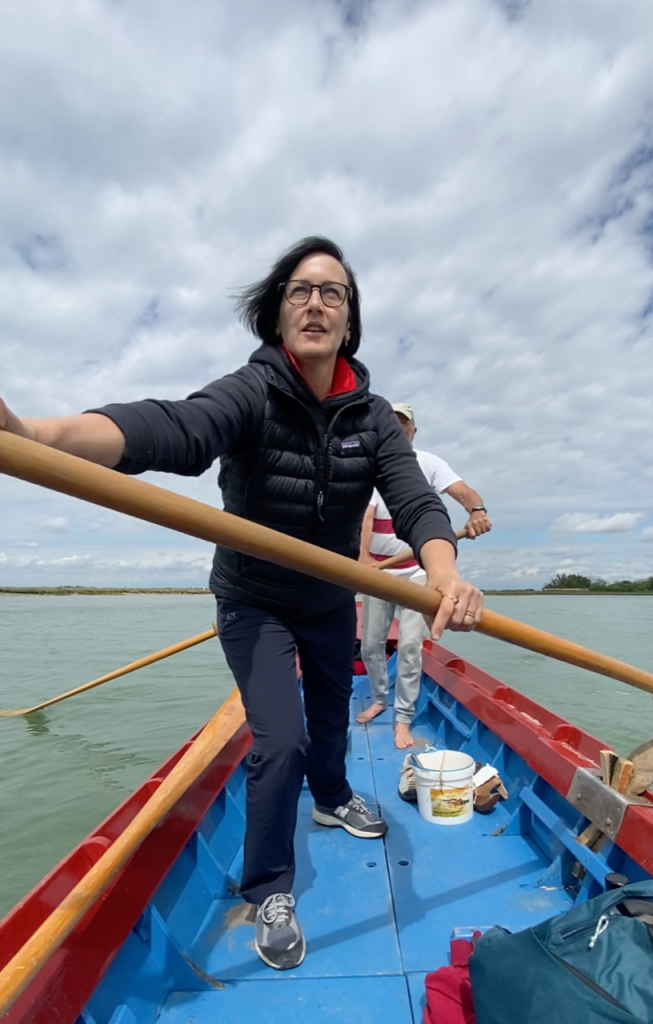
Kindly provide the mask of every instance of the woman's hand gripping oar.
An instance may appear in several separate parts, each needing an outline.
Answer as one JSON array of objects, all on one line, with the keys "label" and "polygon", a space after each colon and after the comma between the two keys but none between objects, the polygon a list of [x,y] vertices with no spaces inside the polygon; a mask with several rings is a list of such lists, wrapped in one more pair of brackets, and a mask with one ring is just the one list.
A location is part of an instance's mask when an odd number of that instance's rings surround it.
[{"label": "woman's hand gripping oar", "polygon": [[140,659],[69,691],[29,708],[25,708],[9,710],[0,710],[0,716],[7,717],[27,715],[44,709],[52,705],[134,671],[163,659],[201,643],[217,635],[217,624],[214,622],[212,629]]},{"label": "woman's hand gripping oar", "polygon": [[[433,616],[439,607],[443,596],[434,590],[395,578],[384,572],[370,572],[369,567],[322,548],[317,547],[193,500],[0,430],[0,471],[75,497],[259,558]],[[476,630],[516,645],[630,684],[653,694],[653,674],[485,609]]]}]

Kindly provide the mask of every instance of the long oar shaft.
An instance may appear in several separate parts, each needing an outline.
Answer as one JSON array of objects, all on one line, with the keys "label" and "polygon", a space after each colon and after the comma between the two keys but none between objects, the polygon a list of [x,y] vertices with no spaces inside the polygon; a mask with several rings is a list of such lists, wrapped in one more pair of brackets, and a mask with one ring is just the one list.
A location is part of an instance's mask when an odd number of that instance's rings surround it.
[{"label": "long oar shaft", "polygon": [[198,635],[142,658],[89,682],[29,708],[0,711],[0,717],[9,717],[30,714],[96,687],[102,684],[125,675],[190,648],[211,638],[217,634],[214,626],[213,628]]},{"label": "long oar shaft", "polygon": [[36,931],[0,973],[0,1019],[13,1004],[49,958],[61,945],[94,902],[105,890],[110,881],[149,834],[161,821],[245,722],[245,715],[238,692],[234,690],[131,823]]},{"label": "long oar shaft", "polygon": [[[439,606],[441,595],[434,591],[393,577],[336,554],[195,501],[13,435],[0,431],[0,471],[72,496],[266,560],[433,616]],[[486,610],[477,630],[517,645],[625,682],[653,693],[653,675],[642,670]]]}]

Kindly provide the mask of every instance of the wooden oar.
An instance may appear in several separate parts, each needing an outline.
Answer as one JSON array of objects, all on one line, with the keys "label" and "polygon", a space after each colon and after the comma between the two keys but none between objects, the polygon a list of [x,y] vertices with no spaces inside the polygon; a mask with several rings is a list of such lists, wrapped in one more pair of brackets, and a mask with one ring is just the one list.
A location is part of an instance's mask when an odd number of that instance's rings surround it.
[{"label": "wooden oar", "polygon": [[0,710],[0,716],[7,717],[26,715],[42,710],[47,707],[139,669],[203,642],[217,635],[217,627],[215,623],[212,629],[162,650],[137,660],[123,667],[41,703],[29,708],[25,708],[9,710]]},{"label": "wooden oar", "polygon": [[[145,482],[140,481],[0,430],[0,471],[72,496],[266,560],[430,615],[434,615],[442,599],[439,593],[381,572],[374,572],[362,564]],[[486,609],[476,630],[516,645],[630,684],[653,694],[653,675],[642,670]]]},{"label": "wooden oar", "polygon": [[[414,554],[411,548],[405,548],[404,550],[384,560],[378,562],[378,564],[369,567],[376,569],[388,569],[410,559],[414,559]],[[466,530],[463,529],[456,532],[456,539],[459,540],[467,536]]]},{"label": "wooden oar", "polygon": [[94,902],[106,889],[111,880],[134,852],[214,759],[245,722],[245,715],[238,691],[234,690],[130,824],[0,972],[0,1019],[6,1013],[49,958],[61,945]]}]

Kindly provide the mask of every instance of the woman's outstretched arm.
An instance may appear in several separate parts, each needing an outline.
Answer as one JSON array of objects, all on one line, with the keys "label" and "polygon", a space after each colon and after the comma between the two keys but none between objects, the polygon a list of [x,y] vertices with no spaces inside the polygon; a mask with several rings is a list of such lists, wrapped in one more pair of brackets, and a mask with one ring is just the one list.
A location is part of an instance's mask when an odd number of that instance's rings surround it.
[{"label": "woman's outstretched arm", "polygon": [[119,427],[110,419],[102,414],[90,413],[64,417],[18,418],[0,398],[0,428],[43,444],[69,453],[110,468],[119,464],[125,452],[125,438]]}]

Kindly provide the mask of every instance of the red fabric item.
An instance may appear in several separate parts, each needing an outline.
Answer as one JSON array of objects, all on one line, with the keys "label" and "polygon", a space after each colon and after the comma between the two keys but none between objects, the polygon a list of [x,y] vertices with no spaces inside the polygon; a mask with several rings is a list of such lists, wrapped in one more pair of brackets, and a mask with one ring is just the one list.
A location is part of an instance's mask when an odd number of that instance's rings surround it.
[{"label": "red fabric item", "polygon": [[[349,363],[342,355],[338,355],[336,361],[331,390],[326,398],[333,397],[354,390],[356,386],[356,378],[353,370]],[[282,349],[291,364],[300,375],[304,377],[301,369],[297,361],[291,352],[287,349],[285,345],[282,345]]]},{"label": "red fabric item", "polygon": [[384,518],[384,519],[374,517],[373,522],[373,532],[379,534],[395,534],[394,526],[391,519]]},{"label": "red fabric item", "polygon": [[[473,942],[465,938],[450,939],[450,957],[452,966],[467,966],[470,957],[473,951]],[[480,937],[481,932],[475,932],[473,937]]]},{"label": "red fabric item", "polygon": [[423,1016],[423,1024],[475,1024],[471,986],[468,968],[464,966],[446,966],[426,975],[425,983],[426,989],[426,1004]]},{"label": "red fabric item", "polygon": [[353,390],[356,386],[356,378],[353,370],[349,363],[342,355],[338,355],[336,363],[332,385],[332,389],[327,396],[327,398],[346,393]]}]

